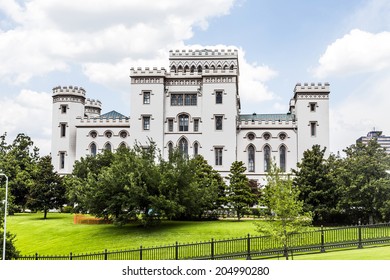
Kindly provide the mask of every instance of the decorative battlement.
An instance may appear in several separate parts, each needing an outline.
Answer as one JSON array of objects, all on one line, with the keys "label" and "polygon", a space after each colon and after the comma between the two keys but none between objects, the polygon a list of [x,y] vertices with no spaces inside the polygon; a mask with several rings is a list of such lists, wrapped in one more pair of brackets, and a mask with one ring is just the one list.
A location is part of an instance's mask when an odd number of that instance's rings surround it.
[{"label": "decorative battlement", "polygon": [[69,95],[69,94],[74,95],[79,95],[85,97],[86,92],[82,87],[72,86],[66,86],[60,87],[62,86],[58,86],[53,88],[53,95],[58,95],[62,94]]},{"label": "decorative battlement", "polygon": [[102,108],[101,107],[102,105],[101,101],[93,99],[87,98],[86,101],[85,106],[94,107]]},{"label": "decorative battlement", "polygon": [[141,75],[160,76],[161,76],[165,75],[166,71],[164,67],[163,67],[159,69],[156,67],[154,67],[151,69],[148,67],[143,68],[139,67],[136,68],[132,67],[130,69],[131,75],[129,76]]},{"label": "decorative battlement", "polygon": [[225,51],[224,49],[220,50],[214,50],[205,49],[201,50],[180,50],[174,50],[176,51],[171,50],[169,54],[170,58],[174,58],[193,57],[214,57],[219,56],[217,57],[223,56],[236,57],[236,59],[238,55],[238,51],[229,49]]},{"label": "decorative battlement", "polygon": [[294,92],[309,92],[311,93],[316,92],[320,92],[329,93],[330,91],[329,86],[331,85],[327,82],[323,83],[309,83],[311,84],[307,83],[301,84],[302,83],[297,83],[294,89]]}]

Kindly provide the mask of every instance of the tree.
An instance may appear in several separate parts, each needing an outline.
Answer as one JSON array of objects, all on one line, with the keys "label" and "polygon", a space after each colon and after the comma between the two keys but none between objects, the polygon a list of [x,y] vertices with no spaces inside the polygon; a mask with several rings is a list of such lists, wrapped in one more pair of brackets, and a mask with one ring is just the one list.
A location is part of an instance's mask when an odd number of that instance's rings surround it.
[{"label": "tree", "polygon": [[267,176],[267,184],[264,190],[262,203],[266,205],[270,211],[270,213],[267,218],[268,223],[257,223],[257,230],[261,233],[271,236],[280,242],[283,246],[286,259],[288,259],[288,240],[296,233],[303,231],[307,225],[311,225],[312,218],[311,213],[304,211],[303,201],[299,200],[299,189],[293,186],[292,179],[285,175],[281,174],[281,170],[274,164],[272,164]]},{"label": "tree", "polygon": [[194,170],[193,178],[190,183],[189,196],[191,199],[191,208],[187,207],[187,211],[193,216],[200,219],[205,213],[214,211],[220,207],[225,201],[225,192],[226,186],[220,174],[212,168],[202,156],[199,155],[190,161],[191,168]]},{"label": "tree", "polygon": [[0,153],[0,169],[11,178],[9,185],[9,205],[8,209],[10,214],[12,214],[16,211],[25,209],[26,205],[29,189],[34,183],[33,175],[38,159],[39,159],[38,148],[33,146],[33,142],[29,136],[21,133],[17,135],[17,136],[11,145],[8,145],[5,140],[6,134],[1,136]]},{"label": "tree", "polygon": [[388,202],[390,199],[390,178],[386,171],[390,169],[390,157],[374,138],[366,144],[358,143],[345,149],[346,157],[341,165],[342,171],[339,177],[339,182],[341,197],[339,204],[339,208],[347,214],[353,221],[362,220],[362,222],[367,222],[372,223],[376,220],[383,220],[389,217],[390,211]]},{"label": "tree", "polygon": [[239,161],[236,161],[231,164],[230,173],[228,177],[229,182],[230,182],[227,188],[227,196],[226,200],[233,208],[236,212],[238,220],[240,220],[245,210],[249,208],[249,206],[255,202],[255,195],[252,193],[248,178],[246,176],[244,173],[246,169],[243,162]]},{"label": "tree", "polygon": [[49,209],[61,208],[66,201],[65,194],[65,188],[63,184],[62,179],[54,170],[54,168],[51,162],[51,156],[44,156],[39,159],[36,170],[34,176],[34,184],[30,186],[30,188],[27,203],[28,207],[34,210],[42,210],[44,213],[44,219],[46,219]]},{"label": "tree", "polygon": [[332,222],[333,218],[337,216],[337,197],[339,197],[338,190],[335,179],[337,175],[336,174],[339,169],[340,159],[332,155],[327,159],[324,158],[326,148],[321,149],[320,145],[314,145],[311,149],[304,152],[302,161],[297,164],[298,169],[293,171],[294,177],[293,184],[300,191],[299,200],[304,201],[303,210],[312,212],[314,222]]}]

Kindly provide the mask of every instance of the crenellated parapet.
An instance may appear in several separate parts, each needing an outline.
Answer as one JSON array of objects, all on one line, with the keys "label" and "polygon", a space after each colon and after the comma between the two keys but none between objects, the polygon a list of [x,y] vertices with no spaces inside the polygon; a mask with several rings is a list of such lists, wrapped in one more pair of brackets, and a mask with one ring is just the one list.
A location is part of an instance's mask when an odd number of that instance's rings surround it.
[{"label": "crenellated parapet", "polygon": [[132,67],[130,69],[130,76],[135,76],[139,75],[146,76],[144,75],[155,76],[164,76],[166,72],[166,71],[164,67],[160,68],[155,67],[151,68],[147,67],[143,68],[139,67],[136,68]]},{"label": "crenellated parapet", "polygon": [[312,98],[319,99],[328,99],[329,97],[328,98],[330,91],[330,84],[326,82],[324,83],[297,83],[294,89],[294,99],[314,99]]},{"label": "crenellated parapet", "polygon": [[85,99],[86,92],[82,87],[72,86],[58,86],[53,88],[52,93],[53,91],[53,103],[60,102],[78,102],[84,104],[85,104]]},{"label": "crenellated parapet", "polygon": [[238,118],[238,124],[241,129],[246,128],[251,129],[260,128],[258,127],[265,128],[285,128],[294,127],[296,123],[296,116],[293,114],[241,114]]},{"label": "crenellated parapet", "polygon": [[220,50],[217,49],[213,50],[208,49],[205,49],[201,50],[170,50],[169,57],[172,58],[193,57],[218,57],[222,56],[227,57],[237,57],[238,55],[238,51],[229,49],[227,50],[222,49]]},{"label": "crenellated parapet", "polygon": [[90,117],[94,117],[99,116],[101,112],[102,104],[99,100],[91,99],[87,98],[85,104],[85,114]]}]

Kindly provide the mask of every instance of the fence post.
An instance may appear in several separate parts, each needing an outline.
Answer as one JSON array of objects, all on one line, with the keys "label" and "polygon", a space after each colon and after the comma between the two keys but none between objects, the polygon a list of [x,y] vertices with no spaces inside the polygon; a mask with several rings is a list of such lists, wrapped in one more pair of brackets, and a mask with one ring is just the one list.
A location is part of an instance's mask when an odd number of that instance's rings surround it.
[{"label": "fence post", "polygon": [[179,258],[179,250],[178,243],[176,240],[175,253],[175,259],[178,260]]},{"label": "fence post", "polygon": [[38,253],[36,253],[35,256],[35,260],[38,260]]},{"label": "fence post", "polygon": [[247,260],[251,260],[251,249],[250,238],[250,234],[248,234],[247,239]]},{"label": "fence post", "polygon": [[325,252],[324,241],[324,232],[323,225],[321,225],[321,253],[324,253]]},{"label": "fence post", "polygon": [[72,252],[70,252],[69,256],[69,260],[72,260],[73,259]]},{"label": "fence post", "polygon": [[359,249],[363,248],[362,243],[362,235],[361,228],[362,226],[360,221],[359,219],[358,228],[358,249]]},{"label": "fence post", "polygon": [[104,260],[107,260],[108,258],[108,253],[107,249],[105,249],[104,254]]},{"label": "fence post", "polygon": [[142,254],[142,244],[140,247],[140,259],[141,261],[143,257]]},{"label": "fence post", "polygon": [[211,259],[214,259],[214,240],[212,237],[211,242]]}]

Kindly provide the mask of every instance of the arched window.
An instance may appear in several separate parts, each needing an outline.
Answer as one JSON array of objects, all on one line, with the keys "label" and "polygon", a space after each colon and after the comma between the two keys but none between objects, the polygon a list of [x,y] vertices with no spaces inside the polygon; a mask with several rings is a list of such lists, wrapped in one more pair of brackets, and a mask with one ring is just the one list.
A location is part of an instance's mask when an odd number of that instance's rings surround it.
[{"label": "arched window", "polygon": [[168,147],[168,154],[171,155],[173,151],[173,146],[172,142],[169,142]]},{"label": "arched window", "polygon": [[191,66],[190,72],[193,73],[195,72],[195,66],[193,66],[195,65]]},{"label": "arched window", "polygon": [[194,154],[195,156],[198,155],[199,151],[199,144],[196,142],[195,141],[193,148],[194,146],[193,150],[194,148]]},{"label": "arched window", "polygon": [[283,145],[282,145],[279,150],[280,164],[280,168],[282,172],[286,172],[286,147]]},{"label": "arched window", "polygon": [[183,68],[180,64],[180,66],[178,66],[177,71],[179,72],[183,72]]},{"label": "arched window", "polygon": [[110,143],[106,143],[104,147],[104,148],[106,151],[110,151],[111,152],[112,151],[112,147]]},{"label": "arched window", "polygon": [[269,172],[270,171],[271,159],[271,151],[270,146],[266,145],[264,148],[264,170],[265,172]]},{"label": "arched window", "polygon": [[187,64],[184,68],[184,72],[186,73],[190,71],[190,69],[188,65]]},{"label": "arched window", "polygon": [[176,67],[173,65],[171,68],[171,72],[177,73],[176,72]]},{"label": "arched window", "polygon": [[186,156],[188,156],[188,143],[186,139],[184,138],[182,138],[179,142],[179,149],[182,154]]},{"label": "arched window", "polygon": [[125,142],[122,142],[119,146],[119,148],[127,148],[127,146]]},{"label": "arched window", "polygon": [[197,69],[198,73],[201,73],[202,71],[202,67],[199,65]]},{"label": "arched window", "polygon": [[250,145],[248,148],[248,171],[250,172],[254,172],[255,170],[255,150],[253,145]]},{"label": "arched window", "polygon": [[92,143],[90,146],[90,155],[92,156],[96,156],[97,152],[97,148],[95,143]]},{"label": "arched window", "polygon": [[179,131],[188,131],[189,121],[189,116],[186,114],[182,114],[180,115],[179,116]]}]

